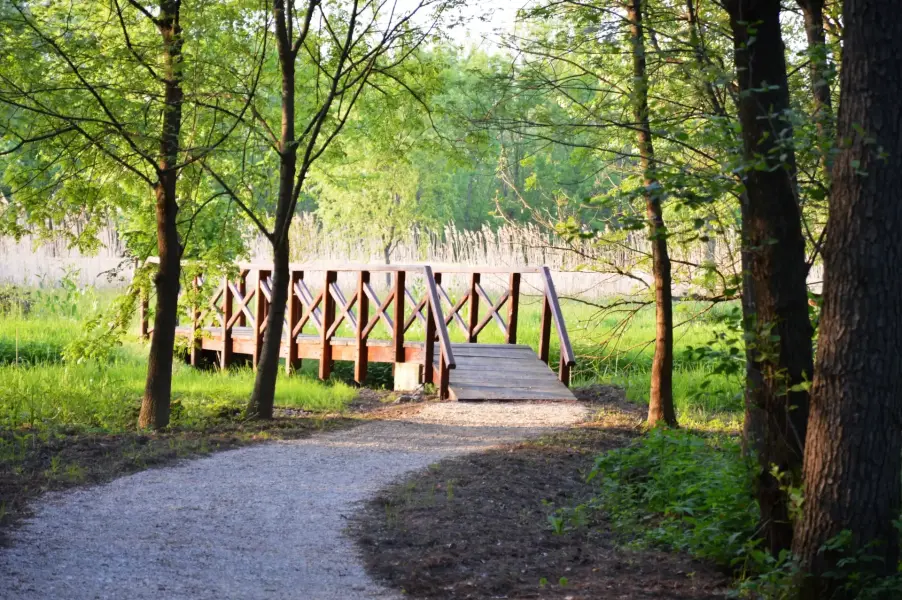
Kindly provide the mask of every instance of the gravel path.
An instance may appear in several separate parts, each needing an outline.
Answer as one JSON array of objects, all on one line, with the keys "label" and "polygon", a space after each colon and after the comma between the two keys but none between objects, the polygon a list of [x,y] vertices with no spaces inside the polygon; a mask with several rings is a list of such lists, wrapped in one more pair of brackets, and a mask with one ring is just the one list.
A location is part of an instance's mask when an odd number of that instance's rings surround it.
[{"label": "gravel path", "polygon": [[529,437],[582,420],[586,410],[579,404],[441,404],[426,405],[417,415],[400,420],[373,421],[351,429],[294,441],[265,444],[221,453],[168,468],[144,471],[97,487],[47,496],[34,506],[35,517],[12,534],[12,547],[0,550],[0,598],[33,599],[258,599],[344,600],[397,598],[365,575],[352,542],[343,535],[347,515],[355,510],[355,505],[394,479],[447,457]]}]

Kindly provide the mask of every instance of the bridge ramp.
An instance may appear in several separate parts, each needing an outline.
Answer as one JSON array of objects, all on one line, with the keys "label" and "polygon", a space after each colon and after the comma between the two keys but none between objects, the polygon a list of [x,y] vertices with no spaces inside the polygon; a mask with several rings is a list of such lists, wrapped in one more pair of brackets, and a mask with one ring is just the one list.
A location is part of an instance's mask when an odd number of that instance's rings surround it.
[{"label": "bridge ramp", "polygon": [[545,363],[541,361],[533,349],[526,345],[473,343],[469,344],[451,344],[457,367],[449,372],[449,383],[450,399],[460,401],[526,401],[530,400],[571,401],[576,399],[571,391]]}]

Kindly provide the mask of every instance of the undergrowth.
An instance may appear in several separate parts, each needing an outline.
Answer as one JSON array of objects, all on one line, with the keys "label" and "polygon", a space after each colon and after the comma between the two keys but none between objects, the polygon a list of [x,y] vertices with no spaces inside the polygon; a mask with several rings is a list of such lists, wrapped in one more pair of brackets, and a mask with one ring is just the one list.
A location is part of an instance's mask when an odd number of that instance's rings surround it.
[{"label": "undergrowth", "polygon": [[[597,482],[597,493],[590,501],[579,506],[560,509],[549,518],[552,528],[558,531],[583,527],[589,522],[588,511],[602,511],[613,530],[628,545],[658,547],[685,552],[695,557],[716,563],[736,575],[733,597],[769,600],[790,600],[797,597],[799,583],[803,578],[794,556],[788,550],[775,557],[765,550],[758,536],[758,505],[753,495],[755,466],[752,459],[742,455],[739,439],[736,435],[703,433],[662,427],[654,429],[628,446],[599,455],[587,479]],[[866,563],[874,559],[866,549],[853,551],[851,532],[843,531],[825,544],[821,551],[840,555],[839,566],[824,577],[838,580],[840,589],[836,598],[866,600],[902,597],[902,575],[879,577],[869,574]]]}]

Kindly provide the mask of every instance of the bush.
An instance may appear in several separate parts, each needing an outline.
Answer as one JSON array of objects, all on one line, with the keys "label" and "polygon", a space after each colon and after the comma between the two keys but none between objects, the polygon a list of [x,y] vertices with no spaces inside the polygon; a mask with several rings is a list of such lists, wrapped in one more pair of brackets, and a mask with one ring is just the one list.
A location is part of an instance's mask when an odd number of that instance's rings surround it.
[{"label": "bush", "polygon": [[700,436],[686,431],[658,428],[631,445],[599,456],[588,478],[598,480],[599,492],[596,501],[607,513],[615,530],[637,536],[640,541],[686,551],[697,557],[709,559],[725,566],[731,566],[744,559],[755,542],[754,537],[759,514],[753,494],[753,471],[751,463],[742,456],[740,446],[735,437],[724,435]]}]

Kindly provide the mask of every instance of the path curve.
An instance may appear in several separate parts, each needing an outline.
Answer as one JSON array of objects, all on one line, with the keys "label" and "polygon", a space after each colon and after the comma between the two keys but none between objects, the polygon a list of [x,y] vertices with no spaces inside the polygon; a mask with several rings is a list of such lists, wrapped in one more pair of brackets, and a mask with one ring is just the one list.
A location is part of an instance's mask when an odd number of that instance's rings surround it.
[{"label": "path curve", "polygon": [[270,443],[219,453],[172,467],[145,471],[99,486],[66,493],[49,494],[34,505],[34,517],[12,533],[11,547],[0,549],[0,598],[35,599],[250,599],[354,600],[399,598],[366,576],[353,543],[342,533],[356,505],[393,480],[444,458],[530,437],[580,421],[587,410],[577,403],[485,404],[426,404],[418,414],[399,420],[374,421],[349,429],[294,441]]}]

